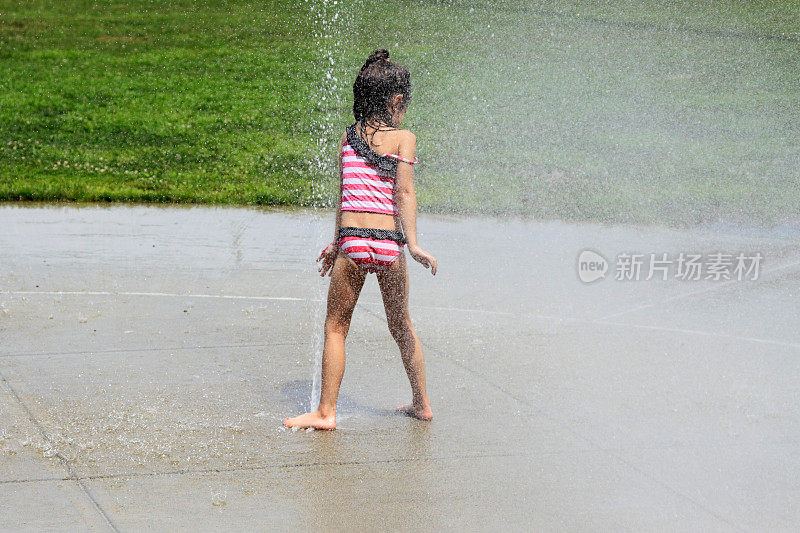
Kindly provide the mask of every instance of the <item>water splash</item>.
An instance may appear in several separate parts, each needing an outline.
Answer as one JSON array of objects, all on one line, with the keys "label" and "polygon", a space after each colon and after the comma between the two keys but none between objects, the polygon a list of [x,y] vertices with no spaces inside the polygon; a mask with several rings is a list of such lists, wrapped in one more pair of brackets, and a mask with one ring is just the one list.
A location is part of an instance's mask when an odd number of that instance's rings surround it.
[{"label": "water splash", "polygon": [[[312,123],[312,136],[314,140],[314,153],[311,158],[312,174],[320,177],[312,185],[315,197],[320,205],[330,204],[325,201],[329,190],[328,181],[334,177],[338,169],[336,155],[340,119],[339,112],[344,106],[344,88],[350,83],[338,68],[345,64],[346,37],[353,23],[353,14],[356,10],[352,4],[348,7],[340,0],[309,0],[315,46],[319,53],[315,70],[318,74],[314,95],[322,112],[317,115]],[[319,402],[321,383],[321,368],[324,337],[324,326],[325,308],[323,295],[324,283],[317,285],[317,306],[315,311],[314,340],[315,351],[310,410],[315,409]],[[321,229],[316,240],[316,251],[321,250],[331,241],[332,225],[320,224]]]}]

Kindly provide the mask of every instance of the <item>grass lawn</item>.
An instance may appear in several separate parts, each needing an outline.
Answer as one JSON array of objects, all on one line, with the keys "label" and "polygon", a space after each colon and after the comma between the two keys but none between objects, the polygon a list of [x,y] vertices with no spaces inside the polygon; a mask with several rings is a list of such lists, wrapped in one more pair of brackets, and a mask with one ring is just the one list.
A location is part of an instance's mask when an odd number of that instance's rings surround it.
[{"label": "grass lawn", "polygon": [[385,46],[413,71],[414,95],[406,123],[419,137],[418,192],[422,211],[517,215],[564,219],[690,225],[718,220],[765,224],[800,218],[800,13],[795,2],[663,2],[636,0],[609,2],[471,2],[467,1],[303,2],[53,2],[0,0],[0,200],[121,201],[325,205],[333,199],[335,142],[349,119],[351,81],[369,51]]},{"label": "grass lawn", "polygon": [[314,82],[313,61],[305,6],[289,7],[289,3],[179,2],[3,2],[0,63],[0,199],[118,201],[288,204],[309,203],[314,200],[314,174],[308,159],[312,144],[310,120],[317,111],[311,93]]}]

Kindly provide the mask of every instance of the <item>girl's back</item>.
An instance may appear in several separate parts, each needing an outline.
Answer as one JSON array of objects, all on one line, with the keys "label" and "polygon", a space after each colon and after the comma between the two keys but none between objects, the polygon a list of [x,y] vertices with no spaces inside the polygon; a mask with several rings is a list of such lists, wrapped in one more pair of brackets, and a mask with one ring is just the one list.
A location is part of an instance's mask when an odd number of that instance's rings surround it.
[{"label": "girl's back", "polygon": [[[408,160],[397,154],[411,133],[406,130],[373,130],[376,136],[380,135],[380,140],[368,135],[366,139],[359,134],[359,124],[355,123],[347,128],[341,142],[342,182],[341,210],[347,212],[374,213],[393,217],[399,214],[394,195],[398,169],[398,161],[417,162]],[[405,147],[404,153],[408,153],[410,149]],[[390,225],[394,222],[385,221]]]}]

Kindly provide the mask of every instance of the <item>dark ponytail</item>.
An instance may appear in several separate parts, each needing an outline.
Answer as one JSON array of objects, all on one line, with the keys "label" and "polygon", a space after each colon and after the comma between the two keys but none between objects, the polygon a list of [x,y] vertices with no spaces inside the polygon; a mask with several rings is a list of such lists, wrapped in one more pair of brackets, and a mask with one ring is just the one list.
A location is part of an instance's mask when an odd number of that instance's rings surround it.
[{"label": "dark ponytail", "polygon": [[389,53],[386,49],[381,49],[375,51],[369,56],[359,71],[363,71],[376,61],[383,60],[388,61],[389,57]]},{"label": "dark ponytail", "polygon": [[353,88],[354,99],[353,110],[355,120],[361,124],[362,134],[366,135],[366,126],[378,127],[396,127],[392,120],[391,100],[397,94],[402,94],[401,109],[406,109],[411,97],[410,74],[408,67],[397,64],[389,60],[389,52],[383,48],[374,52],[367,58],[356,79]]}]

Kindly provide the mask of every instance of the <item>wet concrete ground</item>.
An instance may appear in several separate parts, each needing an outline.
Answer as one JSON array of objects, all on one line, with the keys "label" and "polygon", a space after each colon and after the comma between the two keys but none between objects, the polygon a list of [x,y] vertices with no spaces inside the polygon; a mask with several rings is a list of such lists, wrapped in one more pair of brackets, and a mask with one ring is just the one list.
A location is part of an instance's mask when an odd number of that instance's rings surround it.
[{"label": "wet concrete ground", "polygon": [[[439,258],[440,274],[433,278],[417,264],[412,265],[412,315],[425,350],[435,420],[427,424],[394,414],[393,406],[410,398],[398,352],[388,333],[374,276],[366,283],[348,339],[348,360],[335,432],[291,432],[280,427],[282,418],[308,409],[327,282],[316,275],[314,258],[332,235],[332,213],[326,211],[132,207],[0,207],[0,529],[194,530],[266,529],[583,530],[797,530],[800,526],[800,422],[798,380],[800,373],[800,248],[795,234],[698,230],[694,231],[425,216],[420,218],[421,243]],[[614,280],[614,258],[621,253],[719,252],[764,254],[757,281]],[[585,285],[577,278],[577,256],[586,247],[602,253],[611,263],[606,279]]]}]

